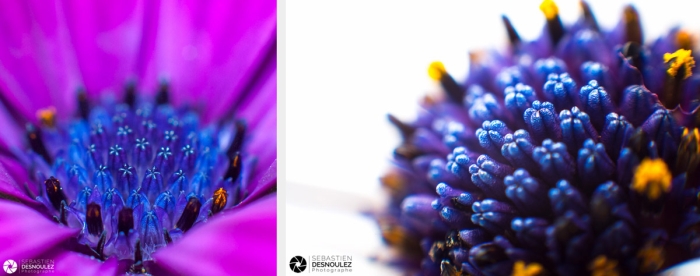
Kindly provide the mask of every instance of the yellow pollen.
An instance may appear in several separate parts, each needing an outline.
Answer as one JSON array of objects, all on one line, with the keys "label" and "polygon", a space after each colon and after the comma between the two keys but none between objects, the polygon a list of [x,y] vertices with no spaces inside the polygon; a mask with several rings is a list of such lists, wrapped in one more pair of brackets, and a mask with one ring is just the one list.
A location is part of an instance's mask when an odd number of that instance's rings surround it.
[{"label": "yellow pollen", "polygon": [[619,276],[619,272],[617,270],[617,261],[607,259],[607,257],[603,255],[599,255],[594,261],[589,264],[588,268],[591,272],[591,276]]},{"label": "yellow pollen", "polygon": [[641,261],[640,267],[639,268],[642,273],[650,273],[658,271],[662,267],[665,260],[664,251],[662,247],[655,246],[651,243],[647,243],[643,248],[639,250],[637,256]]},{"label": "yellow pollen", "polygon": [[393,170],[388,172],[385,175],[380,178],[380,182],[381,184],[389,189],[394,190],[402,190],[404,187],[405,181],[399,172]]},{"label": "yellow pollen", "polygon": [[49,127],[55,127],[56,110],[53,106],[47,108],[41,109],[36,112],[37,117],[44,126]]},{"label": "yellow pollen", "polygon": [[526,265],[524,261],[516,261],[513,268],[512,276],[532,276],[541,275],[543,271],[543,267],[538,263],[531,263]]},{"label": "yellow pollen", "polygon": [[645,158],[636,169],[632,182],[631,189],[632,189],[639,193],[645,193],[648,198],[652,200],[656,200],[664,193],[669,192],[671,186],[672,176],[665,162],[660,159],[653,159]]},{"label": "yellow pollen", "polygon": [[[698,128],[693,128],[691,135],[693,136],[693,140],[698,141],[700,141],[700,132]],[[682,135],[683,136],[685,136],[689,134],[690,132],[688,128],[684,128]],[[700,148],[698,148],[698,151],[700,151]]]},{"label": "yellow pollen", "polygon": [[681,30],[677,32],[676,40],[679,48],[687,50],[691,50],[692,48],[692,38],[690,33],[684,30]]},{"label": "yellow pollen", "polygon": [[385,218],[379,218],[378,222],[380,227],[381,234],[384,240],[390,245],[397,246],[401,246],[411,239],[406,229],[393,220]]},{"label": "yellow pollen", "polygon": [[213,198],[212,209],[218,211],[222,210],[226,205],[228,196],[227,191],[223,188],[218,188],[214,193]]},{"label": "yellow pollen", "polygon": [[624,19],[626,23],[631,23],[639,20],[637,11],[636,10],[633,6],[629,5],[625,7],[624,12]]},{"label": "yellow pollen", "polygon": [[556,4],[555,4],[553,0],[544,0],[541,4],[540,6],[540,10],[544,13],[545,17],[549,20],[551,20],[558,16],[558,8]]},{"label": "yellow pollen", "polygon": [[431,63],[428,69],[428,73],[430,77],[434,80],[439,81],[446,73],[445,67],[444,67],[443,63],[439,61],[436,61]]},{"label": "yellow pollen", "polygon": [[681,66],[685,66],[685,74],[684,79],[690,77],[692,74],[692,68],[696,65],[692,54],[691,50],[680,49],[673,53],[665,53],[663,57],[665,63],[671,62],[671,63],[667,71],[668,74],[675,77],[679,70]]},{"label": "yellow pollen", "polygon": [[682,135],[681,144],[678,150],[691,151],[690,154],[699,155],[700,153],[700,130],[697,128],[693,128],[692,133],[688,128],[684,128]]}]

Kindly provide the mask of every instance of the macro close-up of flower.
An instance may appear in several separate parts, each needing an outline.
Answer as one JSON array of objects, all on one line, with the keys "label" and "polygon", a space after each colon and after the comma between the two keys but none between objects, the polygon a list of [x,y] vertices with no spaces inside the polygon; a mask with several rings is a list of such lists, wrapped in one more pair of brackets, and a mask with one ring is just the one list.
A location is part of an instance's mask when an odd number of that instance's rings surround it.
[{"label": "macro close-up of flower", "polygon": [[66,275],[112,275],[135,274],[168,275],[272,275],[276,272],[277,240],[277,16],[276,1],[50,1],[4,1],[0,21],[0,106],[0,217],[0,259],[7,273]]},{"label": "macro close-up of flower", "polygon": [[393,152],[392,166],[380,180],[389,197],[387,207],[376,215],[383,241],[401,254],[393,263],[412,275],[653,275],[700,256],[700,84],[700,75],[695,66],[697,41],[694,33],[680,27],[671,29],[659,38],[645,38],[641,16],[632,4],[623,8],[617,25],[609,29],[600,25],[591,6],[581,1],[579,20],[570,24],[560,18],[557,5],[552,0],[545,0],[539,7],[547,20],[541,35],[532,41],[524,40],[506,15],[502,17],[509,43],[504,50],[471,51],[468,77],[463,82],[457,81],[440,61],[430,64],[427,75],[440,84],[442,93],[426,95],[420,102],[421,109],[415,120],[406,121],[390,115],[389,120],[401,134],[402,142]]}]

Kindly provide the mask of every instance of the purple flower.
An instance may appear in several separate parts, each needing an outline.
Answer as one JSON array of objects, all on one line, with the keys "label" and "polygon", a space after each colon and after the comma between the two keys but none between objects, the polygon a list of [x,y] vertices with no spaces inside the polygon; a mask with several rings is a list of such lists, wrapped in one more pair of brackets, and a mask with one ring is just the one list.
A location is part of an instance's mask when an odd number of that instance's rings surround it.
[{"label": "purple flower", "polygon": [[135,1],[104,3],[30,1],[6,3],[1,12],[0,34],[3,46],[0,52],[0,122],[3,132],[0,142],[0,231],[0,261],[13,260],[20,266],[28,260],[47,259],[54,262],[54,273],[61,275],[80,275],[136,273],[204,275],[270,275],[275,273],[276,247],[276,4],[270,1],[184,2]]},{"label": "purple flower", "polygon": [[430,65],[428,74],[442,85],[443,95],[426,97],[421,105],[425,109],[414,122],[407,123],[388,116],[403,136],[403,142],[395,149],[393,168],[380,180],[391,196],[388,206],[378,217],[383,239],[402,254],[402,262],[410,273],[426,275],[650,275],[700,255],[700,89],[693,50],[696,45],[687,32],[677,28],[650,44],[645,44],[638,12],[631,6],[626,7],[620,23],[612,30],[601,29],[587,4],[582,2],[583,15],[579,21],[567,26],[560,20],[557,6],[550,0],[545,0],[541,6],[547,21],[541,37],[534,41],[523,41],[507,17],[503,18],[510,42],[507,51],[471,55],[470,74],[464,83],[457,82],[438,61]]}]

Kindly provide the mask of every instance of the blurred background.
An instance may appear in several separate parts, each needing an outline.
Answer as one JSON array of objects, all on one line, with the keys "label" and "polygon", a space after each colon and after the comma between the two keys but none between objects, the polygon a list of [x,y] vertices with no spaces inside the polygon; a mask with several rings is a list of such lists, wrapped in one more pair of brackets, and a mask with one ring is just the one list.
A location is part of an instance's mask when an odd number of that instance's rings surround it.
[{"label": "blurred background", "polygon": [[[383,195],[378,179],[388,166],[393,148],[400,142],[398,133],[385,117],[390,113],[405,121],[411,121],[417,112],[419,99],[427,93],[440,89],[427,75],[427,67],[433,61],[443,61],[448,72],[461,82],[468,73],[468,51],[494,47],[501,49],[507,44],[506,32],[501,20],[501,14],[507,15],[523,39],[530,40],[537,37],[545,24],[539,0],[515,1],[434,1],[421,3],[404,1],[336,1],[307,0],[286,2],[286,71],[286,105],[281,122],[286,125],[285,145],[281,150],[286,150],[285,175],[280,176],[286,186],[286,238],[285,261],[296,255],[341,254],[353,256],[353,275],[402,275],[400,270],[382,265],[388,256],[372,217],[364,216],[360,212],[382,207]],[[647,43],[675,26],[682,25],[698,38],[700,23],[691,4],[680,1],[650,1],[590,0],[589,4],[602,28],[612,28],[620,19],[624,5],[633,3],[640,13]],[[564,1],[557,2],[563,23],[572,23],[580,17],[579,1]]]}]

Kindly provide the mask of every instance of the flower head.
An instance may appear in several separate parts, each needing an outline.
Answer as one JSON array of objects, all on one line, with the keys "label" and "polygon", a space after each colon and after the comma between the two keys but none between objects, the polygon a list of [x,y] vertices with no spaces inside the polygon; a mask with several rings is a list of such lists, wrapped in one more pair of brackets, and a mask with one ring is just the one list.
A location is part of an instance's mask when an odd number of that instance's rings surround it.
[{"label": "flower head", "polygon": [[[231,258],[253,264],[256,273],[271,274],[275,258],[276,140],[276,78],[275,43],[276,9],[274,3],[235,1],[201,5],[193,3],[101,3],[95,6],[68,2],[8,7],[3,17],[18,22],[4,36],[8,44],[0,53],[0,123],[5,131],[0,141],[0,240],[4,245],[0,252],[0,259],[53,259],[58,273],[153,274],[251,274],[248,268],[229,263]],[[39,53],[30,55],[32,48]]]},{"label": "flower head", "polygon": [[619,24],[612,30],[601,30],[588,4],[582,3],[583,17],[572,25],[562,24],[554,1],[545,0],[540,7],[547,20],[542,36],[533,42],[522,41],[510,21],[503,17],[510,42],[507,52],[472,55],[469,75],[464,83],[457,83],[439,62],[429,65],[429,76],[440,83],[445,94],[427,97],[422,106],[426,109],[415,122],[405,123],[390,115],[389,120],[401,131],[403,142],[394,152],[394,167],[380,180],[391,194],[389,208],[378,218],[385,241],[402,252],[413,270],[418,270],[424,275],[604,275],[638,275],[654,273],[699,255],[700,157],[700,110],[699,77],[695,69],[694,42],[687,32],[677,29],[649,44],[644,43],[639,15],[632,6],[626,7]]}]

